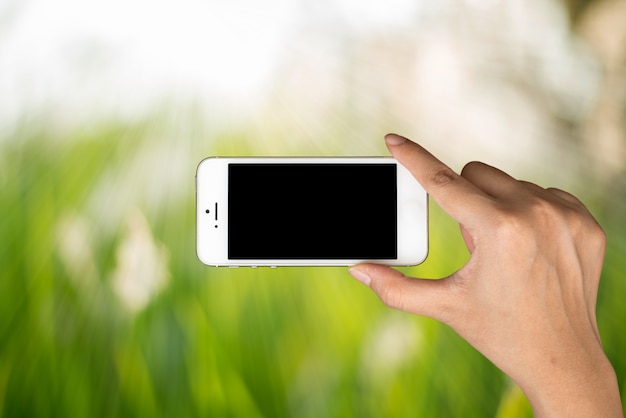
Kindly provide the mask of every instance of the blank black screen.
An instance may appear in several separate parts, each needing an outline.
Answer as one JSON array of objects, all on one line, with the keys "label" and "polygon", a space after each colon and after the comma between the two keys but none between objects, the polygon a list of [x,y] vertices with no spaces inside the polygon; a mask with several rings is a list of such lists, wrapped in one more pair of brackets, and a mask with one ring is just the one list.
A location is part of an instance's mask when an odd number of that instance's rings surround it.
[{"label": "blank black screen", "polygon": [[397,213],[396,164],[297,164],[289,163],[267,164],[251,164],[235,163],[228,165],[228,259],[393,259],[397,257]]}]

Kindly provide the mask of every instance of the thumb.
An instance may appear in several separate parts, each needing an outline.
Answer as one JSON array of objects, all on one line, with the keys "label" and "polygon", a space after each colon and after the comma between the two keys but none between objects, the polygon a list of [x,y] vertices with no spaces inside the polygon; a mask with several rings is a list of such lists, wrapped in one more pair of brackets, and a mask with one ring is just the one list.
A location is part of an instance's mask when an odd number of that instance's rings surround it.
[{"label": "thumb", "polygon": [[349,273],[355,278],[371,288],[379,297],[386,306],[396,309],[432,318],[443,321],[452,306],[447,279],[436,280],[411,278],[392,268],[375,264],[359,264],[350,268]]}]

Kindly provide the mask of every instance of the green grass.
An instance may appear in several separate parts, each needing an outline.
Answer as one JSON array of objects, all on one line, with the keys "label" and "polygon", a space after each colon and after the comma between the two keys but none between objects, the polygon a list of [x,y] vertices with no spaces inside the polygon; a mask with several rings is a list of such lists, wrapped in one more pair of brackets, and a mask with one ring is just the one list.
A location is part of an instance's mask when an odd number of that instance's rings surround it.
[{"label": "green grass", "polygon": [[[351,278],[343,268],[216,269],[204,266],[196,259],[193,178],[197,161],[211,154],[249,154],[258,152],[249,133],[181,132],[154,120],[141,125],[103,124],[65,136],[34,129],[18,131],[0,142],[0,253],[0,414],[7,417],[168,416],[251,417],[531,417],[526,399],[516,386],[451,330],[435,321],[388,310],[369,290]],[[608,209],[602,212],[611,240],[600,296],[599,319],[607,350],[623,382],[626,375],[624,317],[625,221]],[[404,270],[423,277],[442,277],[456,270],[468,258],[456,225],[431,202],[431,253],[425,265]],[[139,296],[119,291],[121,285],[143,281],[151,290]]]}]

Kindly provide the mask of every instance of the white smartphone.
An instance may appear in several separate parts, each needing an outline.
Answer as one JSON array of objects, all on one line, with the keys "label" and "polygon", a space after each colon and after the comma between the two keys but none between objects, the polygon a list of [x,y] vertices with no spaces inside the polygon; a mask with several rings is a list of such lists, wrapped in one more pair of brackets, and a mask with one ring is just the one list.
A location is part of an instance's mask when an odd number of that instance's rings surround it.
[{"label": "white smartphone", "polygon": [[345,266],[365,262],[370,262],[399,266],[417,265],[424,261],[428,251],[428,231],[427,194],[409,172],[392,157],[333,157],[329,158],[249,157],[211,157],[200,162],[196,176],[197,212],[197,256],[206,265],[235,267],[244,266]]}]

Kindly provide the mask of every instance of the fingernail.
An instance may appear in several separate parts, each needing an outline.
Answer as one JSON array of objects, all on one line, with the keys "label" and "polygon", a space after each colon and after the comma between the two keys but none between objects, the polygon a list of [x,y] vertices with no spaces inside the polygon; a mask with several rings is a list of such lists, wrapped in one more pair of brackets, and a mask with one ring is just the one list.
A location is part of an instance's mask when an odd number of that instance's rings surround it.
[{"label": "fingernail", "polygon": [[371,277],[364,272],[353,267],[349,269],[349,273],[356,279],[367,286],[370,286],[371,281]]},{"label": "fingernail", "polygon": [[395,134],[389,134],[385,136],[385,141],[387,145],[391,146],[395,146],[403,144],[406,140],[406,139],[402,137]]}]

